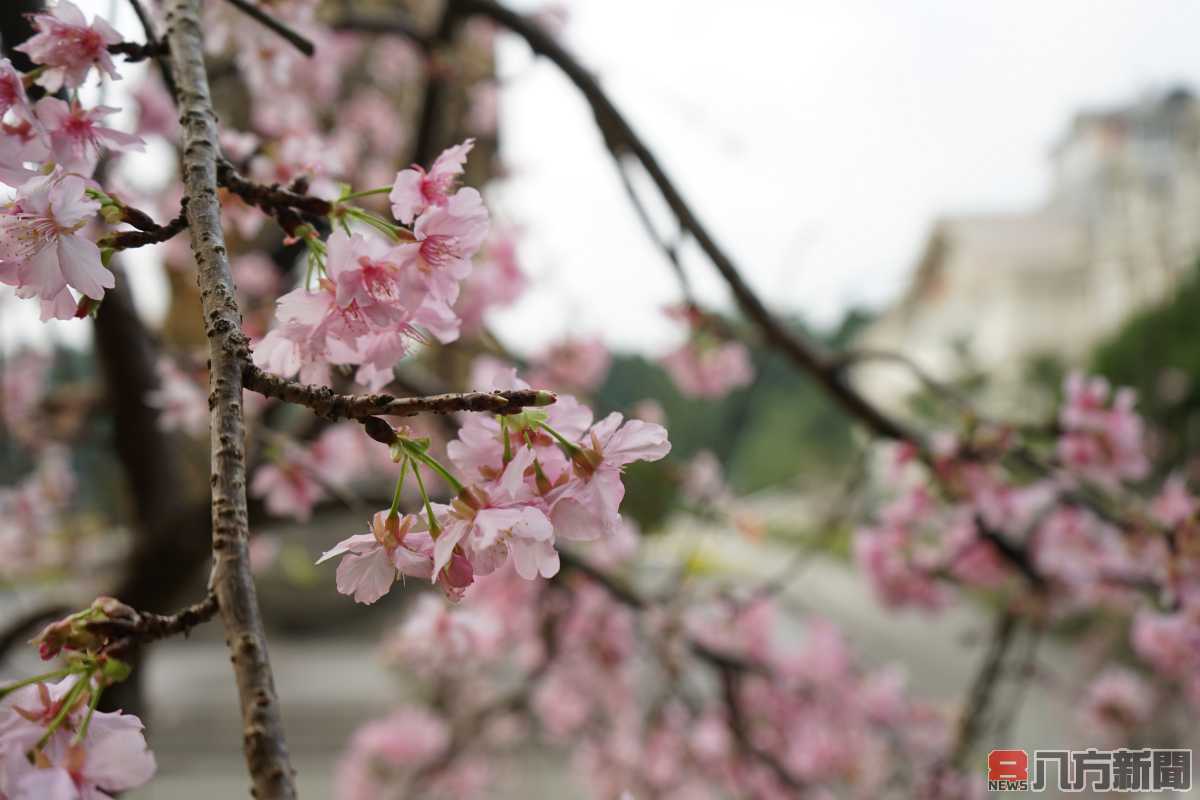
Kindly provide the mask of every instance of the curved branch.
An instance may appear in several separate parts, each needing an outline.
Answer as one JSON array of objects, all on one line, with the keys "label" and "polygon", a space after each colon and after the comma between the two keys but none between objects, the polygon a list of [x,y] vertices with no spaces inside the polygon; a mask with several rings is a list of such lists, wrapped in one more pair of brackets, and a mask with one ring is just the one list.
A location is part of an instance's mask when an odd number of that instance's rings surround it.
[{"label": "curved branch", "polygon": [[243,719],[244,753],[258,800],[290,800],[296,793],[256,590],[249,564],[244,421],[242,411],[242,368],[248,353],[221,224],[217,188],[217,167],[220,156],[217,127],[204,61],[199,0],[170,0],[167,4],[167,41],[178,94],[183,142],[183,175],[192,250],[196,259],[210,361],[209,371],[211,420],[213,585],[231,652]]},{"label": "curved branch", "polygon": [[917,434],[873,404],[847,381],[835,361],[820,345],[788,327],[770,311],[744,278],[732,259],[719,245],[668,176],[649,148],[609,98],[593,75],[559,44],[557,40],[534,22],[490,0],[450,0],[450,5],[461,15],[476,15],[488,18],[523,38],[534,53],[550,60],[575,84],[590,105],[603,134],[607,146],[617,159],[627,151],[641,163],[683,229],[691,235],[722,276],[743,313],[756,324],[767,342],[816,380],[843,409],[877,435],[891,439],[919,441]]},{"label": "curved branch", "polygon": [[278,35],[306,56],[311,58],[315,53],[315,46],[313,42],[288,26],[280,20],[272,16],[253,4],[244,0],[225,0],[237,9],[269,29]]}]

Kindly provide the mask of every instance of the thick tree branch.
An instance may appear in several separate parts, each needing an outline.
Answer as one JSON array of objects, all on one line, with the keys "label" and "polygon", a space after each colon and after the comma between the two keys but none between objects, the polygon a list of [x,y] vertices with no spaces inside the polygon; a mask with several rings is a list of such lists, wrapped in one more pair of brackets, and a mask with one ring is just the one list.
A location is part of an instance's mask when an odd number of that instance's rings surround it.
[{"label": "thick tree branch", "polygon": [[178,96],[183,143],[183,175],[191,242],[196,262],[210,356],[209,378],[211,419],[213,583],[232,656],[243,720],[244,750],[257,800],[292,799],[296,794],[256,591],[249,564],[244,423],[242,409],[242,368],[248,352],[223,235],[217,191],[217,166],[220,155],[217,126],[204,62],[199,0],[169,0],[167,7],[167,39]]}]

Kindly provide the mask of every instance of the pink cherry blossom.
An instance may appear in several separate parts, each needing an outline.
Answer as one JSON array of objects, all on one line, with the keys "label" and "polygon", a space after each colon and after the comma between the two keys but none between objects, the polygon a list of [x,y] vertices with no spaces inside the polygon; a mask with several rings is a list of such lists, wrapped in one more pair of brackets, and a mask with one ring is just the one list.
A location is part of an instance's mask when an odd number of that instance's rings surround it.
[{"label": "pink cherry blossom", "polygon": [[158,362],[159,387],[146,396],[146,404],[159,410],[159,426],[166,431],[178,430],[190,436],[198,437],[207,433],[209,426],[208,392],[198,384],[196,380],[180,370],[172,359],[165,357]]},{"label": "pink cherry blossom", "polygon": [[[489,492],[477,487],[466,491],[449,506],[440,508],[439,523],[443,528],[434,545],[434,564],[439,575],[457,553],[462,553],[470,561],[476,574],[487,575],[502,565],[510,555],[518,574],[528,580],[556,575],[559,568],[559,558],[554,546],[554,529],[544,511],[530,504],[527,489],[519,480],[529,460],[514,459],[505,470],[509,478]],[[516,493],[508,491],[506,484],[516,483]]]},{"label": "pink cherry blossom", "polygon": [[463,284],[460,297],[455,308],[462,321],[462,328],[465,333],[476,333],[484,323],[485,317],[491,309],[511,306],[527,289],[528,280],[517,258],[515,232],[493,227],[471,273]]},{"label": "pink cherry blossom", "polygon": [[325,279],[316,291],[311,292],[302,287],[283,295],[277,302],[276,318],[281,324],[270,331],[254,348],[254,363],[261,368],[285,377],[291,377],[299,373],[302,381],[313,383],[328,383],[329,363],[347,363],[355,359],[357,339],[370,331],[369,326],[355,305],[344,309],[337,304],[333,283]]},{"label": "pink cherry blossom", "polygon": [[[154,135],[169,139],[179,134],[178,115],[172,98],[162,81],[152,76],[139,82],[132,95],[137,109],[137,122],[136,133],[145,136]],[[222,128],[221,135],[222,148],[230,157],[240,161],[240,157],[234,154],[226,144],[231,131]]]},{"label": "pink cherry blossom", "polygon": [[432,207],[418,218],[413,231],[416,242],[398,244],[397,249],[405,265],[414,267],[425,280],[430,292],[440,301],[451,304],[457,299],[459,282],[468,275],[471,269],[470,259],[482,245],[488,229],[488,213],[478,192],[470,187],[458,190],[444,205]]},{"label": "pink cherry blossom", "polygon": [[397,710],[388,717],[368,723],[357,731],[337,768],[335,780],[335,797],[339,800],[373,800],[386,796],[395,781],[415,773],[441,755],[450,744],[451,732],[447,723],[423,708],[405,707]]},{"label": "pink cherry blossom", "polygon": [[140,137],[100,125],[100,120],[119,110],[102,105],[87,110],[76,103],[71,104],[54,97],[44,97],[35,104],[35,112],[40,123],[48,134],[52,157],[66,169],[90,174],[103,148],[115,151],[143,151],[146,146]]},{"label": "pink cherry blossom", "polygon": [[262,498],[268,512],[274,516],[289,517],[305,522],[311,517],[313,506],[328,495],[304,448],[289,444],[284,446],[275,461],[258,466],[249,487],[250,496]]},{"label": "pink cherry blossom", "polygon": [[1110,387],[1103,378],[1087,378],[1079,373],[1072,373],[1065,381],[1065,402],[1058,419],[1063,430],[1058,443],[1058,456],[1067,468],[1089,479],[1106,484],[1140,479],[1148,473],[1149,463],[1145,453],[1144,424],[1135,411],[1136,395],[1129,388],[1118,390],[1109,402]]},{"label": "pink cherry blossom", "polygon": [[255,348],[254,360],[258,366],[288,378],[298,372],[306,382],[325,383],[330,363],[359,365],[356,380],[376,391],[391,381],[393,368],[407,353],[413,340],[421,340],[427,330],[443,342],[453,341],[458,335],[457,319],[449,305],[457,291],[457,280],[444,276],[432,282],[440,284],[441,292],[432,291],[428,274],[421,271],[419,260],[401,247],[392,247],[378,238],[335,232],[328,241],[327,278],[322,278],[315,292],[299,287],[278,300],[276,317],[282,324],[269,332]]},{"label": "pink cherry blossom", "polygon": [[7,58],[1,58],[0,63],[0,119],[11,110],[18,120],[33,121],[34,117],[21,75]]},{"label": "pink cherry blossom", "polygon": [[56,174],[25,184],[10,207],[0,213],[0,282],[15,285],[19,296],[40,298],[43,308],[43,318],[69,319],[74,315],[75,303],[68,286],[95,300],[103,298],[104,290],[115,286],[113,275],[102,265],[99,248],[80,231],[100,208],[99,203],[85,196],[86,184],[80,176]]},{"label": "pink cherry blossom", "polygon": [[93,66],[115,81],[120,78],[107,48],[122,41],[120,35],[98,14],[89,26],[83,13],[70,0],[58,0],[57,4],[46,13],[32,15],[32,20],[36,34],[16,49],[25,53],[35,62],[48,68],[36,80],[51,93],[58,92],[61,88],[74,89],[82,85]]},{"label": "pink cherry blossom", "polygon": [[1200,624],[1195,613],[1186,611],[1166,614],[1143,610],[1135,616],[1131,630],[1131,643],[1137,655],[1165,676],[1175,678],[1182,678],[1200,668]]},{"label": "pink cherry blossom", "polygon": [[619,523],[619,505],[625,494],[620,473],[625,466],[636,461],[655,461],[664,457],[671,449],[665,427],[637,420],[624,421],[621,414],[614,412],[594,426],[582,437],[581,448],[572,458],[572,464],[578,479],[554,490],[548,499],[552,505],[551,517],[559,534],[568,538],[586,540],[611,535]]},{"label": "pink cherry blossom", "polygon": [[444,671],[462,670],[477,660],[493,657],[502,643],[503,627],[496,615],[486,606],[469,607],[449,605],[436,596],[426,594],[419,598],[398,630],[388,637],[383,644],[383,652],[389,661],[412,666],[423,674],[434,675]]},{"label": "pink cherry blossom", "polygon": [[120,713],[94,712],[83,740],[75,743],[74,736],[86,713],[85,703],[79,700],[32,761],[26,755],[42,738],[47,728],[58,714],[70,690],[80,678],[72,675],[55,684],[35,684],[18,690],[6,698],[0,710],[0,795],[13,800],[99,800],[146,784],[156,771],[155,759],[147,747],[141,722],[137,717]]},{"label": "pink cherry blossom", "polygon": [[385,329],[409,324],[413,311],[426,301],[425,286],[402,264],[398,250],[377,237],[368,237],[360,234],[348,235],[339,231],[329,236],[327,270],[334,284],[337,305],[343,309],[355,308],[374,328]]},{"label": "pink cherry blossom", "polygon": [[397,173],[389,198],[395,218],[407,225],[430,208],[449,205],[451,193],[463,171],[468,155],[474,144],[474,139],[468,139],[462,143],[449,148],[439,155],[428,172],[416,164]]},{"label": "pink cherry blossom", "polygon": [[711,450],[702,450],[694,455],[683,469],[682,490],[688,500],[700,506],[714,507],[724,505],[733,499],[733,494],[726,482],[721,464],[716,455]]},{"label": "pink cherry blossom", "polygon": [[1153,690],[1143,678],[1131,670],[1119,668],[1109,668],[1090,683],[1087,687],[1080,712],[1081,721],[1089,734],[1097,734],[1116,744],[1123,744],[1141,726],[1150,720],[1154,714]]},{"label": "pink cherry blossom", "polygon": [[42,174],[39,170],[50,155],[49,145],[43,129],[31,110],[25,117],[11,123],[0,122],[0,181],[14,187],[20,187],[32,178]]},{"label": "pink cherry blossom", "polygon": [[686,396],[704,398],[719,398],[737,388],[750,384],[755,377],[748,350],[738,342],[725,342],[717,344],[702,344],[691,341],[659,360],[680,390]]},{"label": "pink cherry blossom", "polygon": [[1173,527],[1184,523],[1195,515],[1199,504],[1188,488],[1186,480],[1181,475],[1172,475],[1166,480],[1160,493],[1152,502],[1151,510],[1154,515],[1162,524]]},{"label": "pink cherry blossom", "polygon": [[914,568],[903,552],[907,541],[899,532],[892,530],[863,530],[855,537],[854,550],[857,565],[865,571],[880,600],[888,606],[900,606],[911,605],[931,609],[944,608],[949,602],[950,598],[946,590],[938,584],[929,572]]},{"label": "pink cherry blossom", "polygon": [[316,504],[333,493],[342,492],[357,478],[372,467],[371,455],[380,449],[365,450],[366,441],[351,422],[327,427],[308,447],[285,440],[280,443],[272,461],[258,468],[250,485],[250,495],[263,499],[269,513],[305,521],[309,519]]},{"label": "pink cherry blossom", "polygon": [[578,339],[569,337],[553,344],[533,360],[529,381],[534,386],[559,391],[587,394],[598,388],[608,374],[612,359],[607,347],[598,338]]},{"label": "pink cherry blossom", "polygon": [[428,533],[416,529],[424,523],[414,516],[391,516],[385,511],[379,511],[372,519],[370,533],[351,536],[324,553],[316,563],[320,564],[336,556],[342,556],[337,569],[337,588],[340,593],[350,595],[359,603],[372,604],[388,592],[395,581],[402,576],[431,579],[440,585],[449,599],[460,599],[463,591],[473,580],[471,567],[462,556],[448,560],[434,572],[434,541]]}]

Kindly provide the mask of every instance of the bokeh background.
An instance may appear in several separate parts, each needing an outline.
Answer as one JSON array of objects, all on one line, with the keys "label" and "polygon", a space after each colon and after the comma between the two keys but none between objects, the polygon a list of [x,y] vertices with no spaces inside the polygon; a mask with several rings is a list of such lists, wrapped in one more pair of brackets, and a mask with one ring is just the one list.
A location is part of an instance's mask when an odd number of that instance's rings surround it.
[{"label": "bokeh background", "polygon": [[[1156,438],[1160,469],[1200,477],[1194,458],[1200,400],[1200,104],[1192,90],[1200,85],[1200,7],[1190,2],[821,3],[577,0],[561,6],[561,38],[596,74],[772,307],[830,344],[901,351],[985,409],[1034,422],[1050,416],[1066,371],[1080,367],[1136,387]],[[885,616],[848,560],[853,516],[841,490],[857,467],[861,442],[843,416],[804,378],[763,348],[754,348],[755,383],[716,401],[681,396],[656,359],[679,345],[685,333],[662,309],[679,301],[679,285],[635,216],[586,105],[550,65],[536,61],[521,42],[501,36],[495,40],[495,173],[489,199],[495,218],[521,231],[521,260],[530,288],[489,323],[518,358],[532,357],[563,336],[601,340],[613,353],[610,370],[594,394],[599,409],[628,408],[654,397],[669,423],[676,461],[716,468],[734,492],[726,501],[737,526],[670,511],[675,484],[654,469],[635,474],[625,509],[645,531],[649,573],[684,560],[697,569],[763,579],[800,548],[807,553],[785,603],[838,621],[871,663],[899,661],[918,692],[955,704],[982,656],[990,617],[968,606],[931,620],[915,613]],[[410,593],[396,592],[366,612],[332,592],[330,575],[311,563],[331,540],[359,527],[374,487],[305,525],[269,521],[261,526],[262,585],[280,694],[304,795],[328,797],[336,759],[355,726],[409,691],[405,676],[380,664],[378,638],[403,617]],[[212,629],[156,647],[145,668],[151,736],[162,772],[138,798],[221,797],[244,791],[237,713],[223,643]],[[128,521],[103,416],[92,393],[91,327],[79,322],[41,324],[6,290],[0,296],[0,350],[9,364],[30,347],[51,357],[55,424],[67,431],[92,430],[80,451],[86,496],[118,522]],[[1076,676],[1092,655],[1068,641],[1043,644],[1045,673],[1015,689],[1007,744],[1026,748],[1093,744],[1072,717]],[[170,338],[181,291],[161,251],[134,254],[126,265],[137,309],[151,329]],[[571,797],[580,791],[554,752],[530,748],[503,774],[504,797]],[[918,416],[939,410],[906,368],[870,363],[855,372],[858,387],[887,407]],[[12,619],[52,597],[71,604],[95,595],[122,552],[118,542],[96,572],[65,586],[12,586],[2,605]],[[697,298],[743,329],[722,284],[691,244],[679,253]],[[173,152],[156,148],[128,180],[150,193],[170,180]],[[139,30],[125,3],[81,0],[86,13],[103,13],[133,40]],[[110,90],[109,103],[131,109],[136,70]],[[13,482],[25,467],[6,433],[2,477]],[[203,452],[189,452],[190,480],[203,487]],[[665,209],[650,204],[651,219],[669,237],[673,228]],[[30,657],[16,654],[4,666],[15,674],[31,667]]]}]

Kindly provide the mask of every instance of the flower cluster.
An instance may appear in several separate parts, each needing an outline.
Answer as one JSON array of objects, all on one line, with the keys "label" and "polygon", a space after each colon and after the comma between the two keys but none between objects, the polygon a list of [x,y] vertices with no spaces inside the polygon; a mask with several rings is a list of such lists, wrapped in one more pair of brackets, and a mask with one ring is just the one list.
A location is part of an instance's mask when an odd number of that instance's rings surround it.
[{"label": "flower cluster", "polygon": [[[18,48],[40,66],[29,74],[20,74],[7,59],[0,60],[0,180],[17,190],[15,199],[0,212],[0,282],[17,287],[18,296],[39,299],[43,319],[70,319],[89,304],[80,304],[72,291],[98,302],[115,284],[98,248],[85,229],[105,203],[114,203],[88,181],[102,153],[145,149],[141,138],[105,126],[104,118],[119,110],[106,106],[84,107],[74,91],[84,84],[93,69],[115,80],[119,77],[107,47],[121,41],[117,33],[99,16],[89,24],[80,10],[68,0],[61,0],[47,13],[32,15],[37,34]],[[32,104],[25,88],[35,82],[51,92],[72,89],[70,100],[48,95]]]},{"label": "flower cluster", "polygon": [[389,461],[379,457],[380,449],[372,446],[355,424],[346,422],[328,427],[312,442],[303,445],[281,437],[268,448],[268,461],[257,468],[249,487],[250,494],[263,500],[266,510],[274,516],[289,517],[301,522],[308,521],[316,504],[330,496],[345,492],[352,482]]},{"label": "flower cluster", "polygon": [[[932,775],[946,755],[950,729],[945,716],[908,695],[902,675],[895,669],[864,670],[837,629],[828,622],[812,621],[803,645],[786,644],[769,600],[733,606],[723,601],[639,614],[592,581],[541,583],[524,581],[510,565],[480,578],[461,604],[451,606],[423,597],[383,647],[388,663],[417,672],[432,696],[455,698],[433,710],[409,705],[366,725],[351,739],[339,767],[335,789],[337,800],[360,800],[403,788],[430,796],[477,796],[492,777],[496,759],[536,738],[555,747],[569,746],[575,754],[575,774],[583,776],[595,797],[791,797],[799,784],[817,791],[835,786],[862,797],[879,796],[895,775],[888,753],[903,753],[904,763]],[[728,691],[710,697],[690,692],[676,677],[720,668],[696,655],[702,647],[731,663],[751,665],[718,679],[731,681]],[[977,797],[979,786],[964,780],[960,791],[941,796]]]},{"label": "flower cluster", "polygon": [[[962,442],[948,436],[938,439],[919,463],[912,447],[899,448],[896,477],[904,487],[856,537],[856,555],[882,600],[890,606],[944,607],[953,599],[955,585],[990,589],[1018,585],[1021,573],[1034,573],[1048,585],[1050,607],[1058,614],[1097,604],[1126,608],[1134,599],[1136,585],[1160,583],[1166,572],[1167,550],[1164,538],[1120,529],[1103,511],[1078,502],[1079,490],[1098,483],[1116,491],[1123,482],[1144,476],[1147,463],[1141,420],[1133,410],[1133,394],[1122,389],[1110,404],[1108,385],[1102,380],[1068,376],[1055,451],[1059,457],[1059,469],[1030,481],[1017,481],[998,463],[1003,455],[1028,444],[1009,432],[992,432],[989,441]],[[1155,505],[1169,515],[1189,506],[1187,494],[1177,485]]]},{"label": "flower cluster", "polygon": [[[511,559],[517,574],[528,580],[556,575],[560,564],[555,542],[560,539],[586,541],[615,537],[621,523],[619,507],[625,492],[620,473],[633,461],[661,459],[670,449],[665,428],[613,414],[594,424],[591,411],[566,395],[546,409],[536,408],[497,418],[471,416],[446,450],[461,479],[430,454],[427,442],[400,431],[391,452],[402,468],[392,509],[375,515],[369,533],[348,538],[321,558],[343,557],[338,569],[338,590],[368,604],[385,594],[399,575],[430,578],[439,583],[450,597],[460,597],[476,576],[489,574]],[[401,486],[409,470],[419,485],[425,514],[399,515]],[[449,505],[431,502],[420,471],[424,468],[441,478],[455,495]],[[507,376],[497,376],[493,389],[529,388],[511,369]]]},{"label": "flower cluster", "polygon": [[[1180,476],[1171,477],[1148,503],[1139,499],[1130,484],[1145,477],[1149,468],[1142,420],[1134,410],[1134,395],[1128,390],[1111,391],[1106,381],[1074,374],[1067,378],[1057,427],[1049,437],[979,428],[969,440],[941,437],[923,453],[910,446],[900,448],[892,477],[902,488],[856,536],[855,553],[881,601],[889,607],[945,608],[967,591],[983,589],[999,595],[1013,611],[1043,622],[1096,614],[1129,621],[1129,640],[1145,671],[1108,668],[1089,683],[1081,698],[1080,719],[1089,728],[1120,744],[1146,724],[1160,694],[1149,678],[1176,685],[1196,705],[1200,705],[1200,647],[1200,566],[1196,547],[1198,502]],[[1007,457],[1026,465],[1044,458],[1050,467],[1022,475],[1000,465]]]},{"label": "flower cluster", "polygon": [[1082,374],[1074,373],[1066,380],[1064,405],[1058,417],[1062,432],[1057,445],[1058,456],[1066,467],[1085,478],[1109,485],[1116,485],[1123,481],[1138,480],[1146,476],[1150,464],[1145,452],[1143,421],[1134,411],[1136,396],[1132,389],[1122,388],[1110,398],[1110,387],[1102,377],[1085,378]]},{"label": "flower cluster", "polygon": [[26,580],[33,576],[58,570],[72,564],[72,551],[76,549],[64,534],[74,528],[67,525],[63,515],[76,489],[76,480],[67,450],[59,445],[42,448],[34,471],[17,485],[0,489],[0,578],[11,581]]},{"label": "flower cluster", "polygon": [[0,706],[0,748],[8,755],[0,765],[0,793],[9,800],[101,800],[146,784],[157,770],[153,754],[147,749],[142,722],[134,715],[98,711],[95,707],[101,683],[85,675],[72,674],[55,683],[38,682],[4,690],[7,694]]},{"label": "flower cluster", "polygon": [[[279,324],[263,338],[255,349],[254,362],[266,370],[288,377],[298,374],[307,382],[328,383],[330,364],[357,365],[356,381],[376,391],[391,381],[393,367],[408,352],[411,342],[429,335],[448,343],[459,336],[459,320],[452,308],[458,296],[460,282],[471,272],[471,259],[486,238],[489,216],[477,189],[453,189],[472,144],[468,141],[443,153],[428,174],[418,166],[399,172],[389,194],[395,219],[413,227],[403,228],[350,205],[339,208],[342,230],[331,235],[327,243],[320,242],[313,231],[305,240],[310,249],[309,281],[279,299],[276,315]],[[352,232],[346,220],[357,220],[373,229],[366,233]]]},{"label": "flower cluster", "polygon": [[681,393],[689,397],[719,399],[735,389],[751,384],[755,374],[747,347],[727,336],[718,321],[692,306],[668,309],[668,315],[687,323],[690,336],[680,347],[661,358],[660,362]]}]

